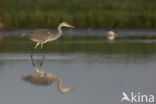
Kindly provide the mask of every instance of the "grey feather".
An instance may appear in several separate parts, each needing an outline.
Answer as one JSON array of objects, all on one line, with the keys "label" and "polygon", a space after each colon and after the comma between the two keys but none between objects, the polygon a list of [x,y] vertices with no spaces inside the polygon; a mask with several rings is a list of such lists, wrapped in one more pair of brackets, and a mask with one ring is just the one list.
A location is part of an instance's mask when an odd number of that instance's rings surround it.
[{"label": "grey feather", "polygon": [[46,29],[38,29],[40,30],[36,30],[32,32],[28,33],[22,36],[25,37],[31,40],[42,43],[43,42],[48,39],[51,32],[50,30]]}]

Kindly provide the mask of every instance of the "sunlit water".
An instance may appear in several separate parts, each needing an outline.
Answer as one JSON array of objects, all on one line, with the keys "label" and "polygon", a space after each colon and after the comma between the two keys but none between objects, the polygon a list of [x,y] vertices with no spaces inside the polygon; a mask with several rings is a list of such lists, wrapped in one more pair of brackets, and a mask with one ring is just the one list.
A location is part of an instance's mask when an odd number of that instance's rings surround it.
[{"label": "sunlit water", "polygon": [[[30,58],[30,52],[31,48],[27,47],[28,41],[25,42],[13,41],[6,43],[3,40],[4,45],[11,48],[6,48],[1,45],[0,64],[0,104],[121,104],[122,92],[126,92],[129,96],[131,92],[137,93],[139,92],[142,94],[152,94],[156,96],[156,56],[155,39],[147,40],[141,40],[143,39],[135,40],[119,40],[111,41],[103,40],[105,41],[93,39],[95,40],[67,41],[53,43],[58,47],[50,48],[46,48],[46,59],[43,65],[44,72],[54,73],[63,79],[63,88],[67,88],[69,87],[76,86],[76,88],[72,91],[63,95],[58,92],[56,82],[48,86],[39,86],[26,82],[21,79],[23,77],[34,73],[35,71],[32,65]],[[41,57],[40,55],[35,55],[37,64]],[[51,44],[46,47],[53,47]],[[18,45],[22,42],[22,46]],[[71,50],[64,50],[69,48]],[[129,103],[124,102],[125,104]]]}]

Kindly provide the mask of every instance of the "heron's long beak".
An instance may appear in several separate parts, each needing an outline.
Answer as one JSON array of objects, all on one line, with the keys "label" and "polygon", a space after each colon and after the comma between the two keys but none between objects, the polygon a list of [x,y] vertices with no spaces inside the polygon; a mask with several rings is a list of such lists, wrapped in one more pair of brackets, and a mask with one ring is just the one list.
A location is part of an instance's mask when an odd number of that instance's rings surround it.
[{"label": "heron's long beak", "polygon": [[76,28],[73,26],[68,24],[67,26],[70,28]]}]

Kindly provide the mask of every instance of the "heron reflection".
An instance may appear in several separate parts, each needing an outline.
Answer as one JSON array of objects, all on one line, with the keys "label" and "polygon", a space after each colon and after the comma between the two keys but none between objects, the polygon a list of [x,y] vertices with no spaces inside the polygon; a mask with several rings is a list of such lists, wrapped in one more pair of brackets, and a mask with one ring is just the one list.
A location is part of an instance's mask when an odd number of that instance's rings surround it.
[{"label": "heron reflection", "polygon": [[70,88],[64,88],[63,90],[62,85],[62,81],[60,77],[54,74],[45,72],[41,69],[37,68],[34,62],[32,56],[31,59],[32,57],[32,62],[33,66],[35,69],[35,73],[34,73],[31,75],[26,76],[22,78],[24,81],[29,82],[35,85],[40,85],[44,86],[49,85],[56,81],[57,81],[57,87],[59,92],[63,94],[68,92],[74,89],[74,87]]}]

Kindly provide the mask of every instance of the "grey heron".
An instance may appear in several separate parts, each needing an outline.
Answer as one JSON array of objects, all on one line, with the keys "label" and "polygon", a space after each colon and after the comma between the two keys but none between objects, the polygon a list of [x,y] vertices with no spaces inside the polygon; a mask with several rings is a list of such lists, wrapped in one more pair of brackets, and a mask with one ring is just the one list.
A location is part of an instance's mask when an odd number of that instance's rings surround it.
[{"label": "grey heron", "polygon": [[40,29],[33,31],[30,33],[25,33],[21,35],[21,37],[25,37],[35,42],[36,42],[36,44],[34,48],[35,50],[40,44],[42,49],[43,45],[43,44],[48,42],[53,41],[57,39],[62,35],[62,31],[61,28],[63,27],[67,27],[74,28],[74,27],[65,22],[63,22],[59,24],[57,29],[58,31],[58,33],[56,34],[50,33],[52,32],[48,29]]},{"label": "grey heron", "polygon": [[[62,32],[61,28],[63,27],[67,27],[74,28],[74,27],[65,22],[63,22],[59,24],[57,29],[58,31],[58,33],[56,34],[51,33],[51,30],[47,29],[41,29],[35,30],[29,33],[24,33],[20,36],[23,37],[25,37],[35,42],[36,42],[36,43],[35,47],[33,49],[34,52],[34,49],[36,49],[40,44],[42,49],[43,45],[43,44],[48,42],[53,41],[59,38],[60,36],[61,38]],[[43,62],[44,56],[44,54],[41,62],[40,65],[41,67]],[[33,52],[32,52],[31,57],[33,56]]]}]

